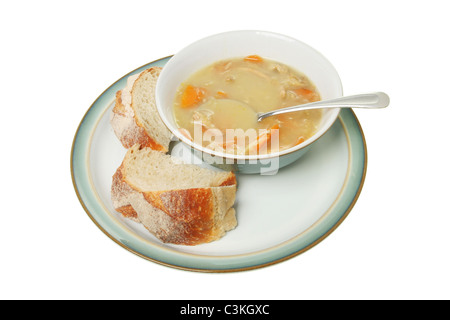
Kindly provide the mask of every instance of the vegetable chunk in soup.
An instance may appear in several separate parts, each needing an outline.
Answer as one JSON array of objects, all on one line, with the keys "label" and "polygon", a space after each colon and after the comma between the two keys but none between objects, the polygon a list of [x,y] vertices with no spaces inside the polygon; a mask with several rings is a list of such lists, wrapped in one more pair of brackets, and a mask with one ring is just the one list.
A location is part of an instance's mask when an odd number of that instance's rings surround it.
[{"label": "vegetable chunk in soup", "polygon": [[[273,110],[320,100],[320,96],[315,86],[305,75],[283,64],[255,55],[250,56],[231,59],[217,62],[193,74],[177,89],[174,105],[174,114],[176,122],[182,133],[189,138],[211,149],[222,152],[236,154],[251,154],[281,151],[299,144],[315,134],[321,121],[322,113],[321,109],[300,111],[269,117],[257,123],[256,112],[267,112]],[[236,132],[245,132],[245,139],[240,139]]]}]

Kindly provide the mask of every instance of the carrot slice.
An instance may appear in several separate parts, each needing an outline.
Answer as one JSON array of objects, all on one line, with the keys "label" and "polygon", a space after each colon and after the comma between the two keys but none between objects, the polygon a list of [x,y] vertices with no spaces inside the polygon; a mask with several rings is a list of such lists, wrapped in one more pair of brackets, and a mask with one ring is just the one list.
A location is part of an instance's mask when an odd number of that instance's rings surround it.
[{"label": "carrot slice", "polygon": [[278,136],[279,132],[279,126],[280,125],[276,124],[275,125],[271,127],[268,131],[263,133],[258,136],[256,140],[249,145],[248,150],[251,154],[258,151],[265,146],[267,146],[268,142],[275,136]]},{"label": "carrot slice", "polygon": [[303,88],[299,88],[292,91],[299,96],[303,96],[305,98],[310,101],[315,101],[319,100],[317,94],[315,93],[311,90]]},{"label": "carrot slice", "polygon": [[228,94],[223,91],[217,91],[216,96],[216,98],[227,98],[228,96]]},{"label": "carrot slice", "polygon": [[275,130],[279,129],[279,124],[277,124],[273,125],[270,129],[271,130]]},{"label": "carrot slice", "polygon": [[258,55],[249,55],[244,58],[244,61],[254,62],[255,63],[259,63],[263,62],[263,58]]},{"label": "carrot slice", "polygon": [[185,89],[181,97],[181,107],[185,108],[189,108],[196,105],[203,100],[206,95],[206,90],[202,88],[191,86],[193,85],[188,85]]},{"label": "carrot slice", "polygon": [[313,91],[312,91],[308,89],[303,88],[299,88],[299,89],[292,90],[298,95],[304,96],[306,97],[311,95],[312,93],[313,95]]},{"label": "carrot slice", "polygon": [[306,140],[302,137],[299,137],[297,141],[294,145],[295,146],[300,144],[304,142]]}]

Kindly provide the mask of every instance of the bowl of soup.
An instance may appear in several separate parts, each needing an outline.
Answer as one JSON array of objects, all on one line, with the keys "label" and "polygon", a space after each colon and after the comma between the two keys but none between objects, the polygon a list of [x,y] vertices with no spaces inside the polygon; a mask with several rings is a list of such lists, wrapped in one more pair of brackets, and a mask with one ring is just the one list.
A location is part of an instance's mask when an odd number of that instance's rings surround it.
[{"label": "bowl of soup", "polygon": [[164,67],[157,82],[155,96],[158,111],[164,123],[175,136],[205,161],[213,165],[238,172],[268,174],[276,173],[279,169],[295,161],[305,154],[324,133],[331,127],[338,117],[339,109],[321,109],[292,112],[266,118],[257,122],[256,114],[291,106],[342,96],[342,85],[338,74],[333,66],[320,52],[298,40],[284,35],[265,31],[243,30],[227,32],[210,36],[192,43],[174,55]]}]

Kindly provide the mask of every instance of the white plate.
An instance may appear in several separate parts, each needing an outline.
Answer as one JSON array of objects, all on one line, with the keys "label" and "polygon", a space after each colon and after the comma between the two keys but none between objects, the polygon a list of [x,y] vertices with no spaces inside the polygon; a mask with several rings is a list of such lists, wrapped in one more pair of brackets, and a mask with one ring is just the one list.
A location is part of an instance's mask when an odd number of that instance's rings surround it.
[{"label": "white plate", "polygon": [[[248,270],[273,264],[295,256],[313,247],[333,231],[347,216],[358,197],[364,181],[367,159],[365,139],[355,114],[349,109],[343,109],[336,123],[320,140],[315,143],[310,151],[298,161],[282,169],[275,175],[270,176],[237,174],[238,187],[235,206],[237,214],[238,226],[218,241],[196,246],[184,246],[161,243],[141,225],[124,218],[113,209],[110,197],[112,176],[122,161],[126,151],[116,137],[109,123],[115,92],[124,87],[128,76],[153,66],[164,66],[170,56],[148,64],[127,74],[104,91],[89,109],[81,122],[74,139],[72,150],[71,169],[75,190],[84,209],[101,230],[118,244],[143,258],[165,265],[186,270],[210,272],[224,272]],[[191,154],[180,142],[174,142],[171,153],[175,156],[190,155],[184,159],[191,160]]]}]

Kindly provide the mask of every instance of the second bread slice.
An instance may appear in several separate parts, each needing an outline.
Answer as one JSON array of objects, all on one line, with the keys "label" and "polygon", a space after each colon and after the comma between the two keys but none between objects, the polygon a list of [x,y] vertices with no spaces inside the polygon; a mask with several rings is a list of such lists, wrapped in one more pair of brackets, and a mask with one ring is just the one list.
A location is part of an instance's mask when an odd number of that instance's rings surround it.
[{"label": "second bread slice", "polygon": [[128,149],[136,143],[159,151],[166,152],[168,151],[172,135],[161,119],[156,108],[155,95],[155,89],[157,80],[162,69],[161,67],[153,67],[134,75],[128,77],[126,86],[121,90],[116,93],[115,107],[113,109],[111,116],[111,124],[116,135],[124,147]]},{"label": "second bread slice", "polygon": [[172,156],[147,148],[142,148],[138,145],[134,145],[128,151],[121,165],[117,170],[113,178],[112,189],[112,197],[114,208],[126,217],[139,221],[153,234],[163,242],[188,245],[195,245],[216,240],[235,227],[237,223],[233,207],[235,199],[236,187],[236,178],[232,172],[215,171],[188,164],[182,163]]}]

